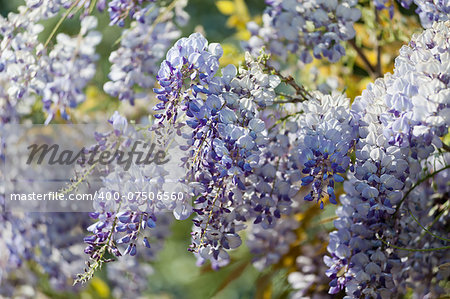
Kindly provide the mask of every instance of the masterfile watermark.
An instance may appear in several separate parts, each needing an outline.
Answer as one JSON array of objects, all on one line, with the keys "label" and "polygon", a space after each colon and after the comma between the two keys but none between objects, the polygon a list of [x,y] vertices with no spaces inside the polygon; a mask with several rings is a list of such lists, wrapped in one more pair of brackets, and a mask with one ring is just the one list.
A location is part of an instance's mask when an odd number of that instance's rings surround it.
[{"label": "masterfile watermark", "polygon": [[[92,212],[98,200],[113,201],[150,201],[159,199],[166,200],[178,200],[180,196],[178,182],[185,172],[181,165],[181,158],[184,154],[179,145],[186,143],[184,139],[170,139],[170,146],[163,142],[170,136],[153,135],[146,127],[135,126],[130,134],[116,135],[107,124],[97,125],[40,125],[8,124],[0,128],[1,147],[0,152],[0,203],[5,211],[41,212]],[[142,190],[125,190],[121,184],[113,194],[98,193],[105,186],[105,182],[115,179],[111,174],[119,168],[123,173],[133,176],[143,170],[147,171],[143,176],[133,177],[134,180],[141,180]],[[164,182],[159,191],[146,189],[146,184],[164,173]]]},{"label": "masterfile watermark", "polygon": [[[136,165],[145,164],[149,164],[153,163],[157,165],[162,165],[169,162],[169,158],[167,158],[166,152],[160,149],[155,152],[156,144],[143,142],[138,140],[133,143],[130,150],[126,152],[120,149],[99,151],[100,145],[96,145],[93,149],[82,148],[77,152],[67,149],[60,151],[60,145],[56,144],[32,144],[28,146],[29,154],[26,164],[30,165],[34,162],[39,165],[43,164],[46,161],[50,165],[69,165],[77,163],[81,165],[93,165],[97,164],[102,165],[106,165],[110,164],[114,161],[118,164],[123,166],[124,170],[128,170],[134,162]],[[143,150],[137,148],[140,144]]]},{"label": "masterfile watermark", "polygon": [[12,201],[58,201],[71,200],[69,201],[78,200],[76,201],[85,200],[89,200],[91,201],[95,199],[95,194],[89,194],[91,193],[83,194],[65,194],[61,192],[56,192],[40,193],[33,192],[29,193],[13,193],[9,194],[9,200]]}]

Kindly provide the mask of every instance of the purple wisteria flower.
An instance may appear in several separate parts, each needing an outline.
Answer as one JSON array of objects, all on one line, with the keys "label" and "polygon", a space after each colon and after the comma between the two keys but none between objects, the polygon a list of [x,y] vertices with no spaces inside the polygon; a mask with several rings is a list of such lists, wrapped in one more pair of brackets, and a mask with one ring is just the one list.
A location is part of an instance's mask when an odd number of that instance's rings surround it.
[{"label": "purple wisteria flower", "polygon": [[[174,40],[179,37],[180,33],[172,20],[172,16],[168,15],[162,19],[158,16],[164,11],[155,4],[150,4],[148,12],[143,15],[139,22],[134,22],[130,28],[122,31],[120,47],[111,53],[109,60],[112,63],[109,75],[108,76],[110,80],[104,84],[104,88],[105,92],[122,100],[126,100],[133,104],[136,98],[144,98],[146,95],[146,89],[153,88],[155,81],[155,77],[158,71],[158,64],[165,54],[167,50]],[[138,94],[135,90],[136,87],[145,89]],[[178,5],[177,9],[182,12],[182,6]],[[175,14],[179,15],[180,11]]]},{"label": "purple wisteria flower", "polygon": [[[401,6],[408,10],[413,3],[417,5],[415,12],[419,15],[421,23],[424,28],[431,28],[434,22],[440,22],[449,20],[450,16],[450,2],[447,0],[398,0]],[[388,9],[391,19],[392,19],[394,12],[394,1],[390,0],[374,0],[373,2],[377,10]]]},{"label": "purple wisteria flower", "polygon": [[42,57],[39,61],[40,68],[46,71],[46,81],[42,91],[42,99],[44,106],[44,110],[48,111],[48,117],[46,123],[50,122],[54,115],[59,111],[64,119],[69,119],[68,108],[74,108],[86,99],[83,90],[89,81],[94,77],[96,70],[95,61],[99,58],[95,51],[95,46],[99,44],[101,40],[101,33],[92,30],[97,27],[97,19],[92,16],[88,16],[82,19],[80,32],[78,36],[73,38],[61,33],[57,35],[57,43],[47,57]]},{"label": "purple wisteria flower", "polygon": [[[446,88],[438,78],[447,76],[448,70],[440,71],[439,64],[448,64],[449,55],[440,56],[439,62],[425,61],[438,73],[422,72],[422,68],[416,68],[416,57],[428,58],[427,51],[433,51],[434,47],[448,49],[449,23],[438,23],[414,38],[411,44],[417,48],[404,48],[401,53],[409,52],[408,59],[402,53],[396,63],[394,75],[389,74],[369,85],[360,97],[356,98],[352,106],[352,113],[359,124],[359,138],[356,144],[354,171],[349,174],[349,180],[344,183],[345,194],[340,199],[342,206],[338,208],[336,213],[340,218],[333,223],[337,230],[331,233],[328,247],[331,257],[325,257],[325,262],[329,268],[327,274],[332,280],[330,284],[330,293],[336,293],[344,288],[348,296],[356,298],[368,296],[388,298],[394,294],[404,292],[405,286],[410,285],[424,296],[433,296],[443,292],[437,287],[433,289],[425,287],[431,285],[432,275],[416,281],[410,279],[417,276],[404,268],[405,262],[419,268],[425,261],[424,255],[415,249],[430,248],[429,263],[439,264],[437,256],[442,256],[442,252],[434,252],[431,248],[439,248],[446,244],[438,241],[418,243],[416,236],[422,233],[419,227],[415,233],[411,233],[411,218],[405,209],[404,199],[409,210],[419,214],[421,221],[426,220],[427,211],[433,205],[433,197],[429,195],[421,196],[415,195],[414,185],[421,177],[421,169],[420,160],[428,158],[442,143],[435,142],[434,147],[422,142],[410,142],[407,148],[403,143],[397,144],[390,139],[390,135],[382,134],[387,130],[392,130],[384,115],[395,114],[391,105],[393,97],[403,97],[404,103],[419,94],[422,104],[428,105],[427,99],[439,100],[439,93]],[[448,123],[439,119],[441,105],[435,105],[430,109],[421,111],[423,125],[432,130],[436,124],[425,120],[437,116],[438,127],[442,126],[448,131]],[[419,77],[429,83],[416,86],[409,84],[407,89],[401,83]],[[421,40],[431,41],[435,36],[439,44],[420,47]],[[399,87],[403,92],[391,92],[393,86]],[[389,247],[390,243],[400,247],[400,251]],[[399,74],[404,74],[404,80],[398,78]],[[428,264],[425,268],[432,273]],[[436,77],[437,87],[433,82]]]},{"label": "purple wisteria flower", "polygon": [[284,58],[290,53],[296,54],[303,63],[311,63],[314,56],[316,59],[326,58],[331,62],[335,62],[346,54],[341,42],[351,39],[356,35],[353,25],[361,16],[360,10],[354,7],[358,1],[348,0],[339,1],[313,0],[304,1],[296,0],[271,0],[267,2],[268,6],[263,16],[263,26],[259,27],[256,23],[250,22],[247,26],[252,35],[246,46],[257,56],[262,47],[266,45],[266,51]]},{"label": "purple wisteria flower", "polygon": [[146,4],[151,2],[155,2],[155,0],[112,0],[108,2],[108,10],[110,17],[110,25],[117,25],[121,27],[125,26],[125,21],[127,17],[133,18],[139,22],[144,23],[145,15],[151,8],[150,6],[145,6]]},{"label": "purple wisteria flower", "polygon": [[431,28],[434,22],[441,22],[446,21],[450,19],[450,0],[414,0],[414,2],[418,7],[415,12],[420,16],[421,23],[424,28]]},{"label": "purple wisteria flower", "polygon": [[[194,220],[193,242],[189,250],[196,252],[200,262],[204,260],[211,260],[214,267],[225,265],[230,259],[226,250],[235,248],[242,243],[237,232],[245,228],[241,222],[250,216],[245,213],[247,205],[246,199],[247,177],[251,175],[260,162],[261,149],[267,142],[264,122],[257,118],[259,110],[271,104],[275,97],[274,88],[281,82],[277,76],[264,74],[260,65],[248,53],[245,67],[238,71],[234,66],[230,65],[221,70],[221,76],[217,76],[219,65],[218,59],[222,56],[223,50],[219,44],[209,44],[201,34],[196,33],[187,38],[182,38],[169,50],[158,74],[158,80],[161,88],[155,90],[161,102],[154,108],[158,111],[159,127],[170,125],[180,131],[180,126],[190,127],[183,135],[187,140],[187,145],[182,148],[189,154],[183,161],[187,171],[184,182],[190,186],[191,194],[195,199],[193,211],[197,214]],[[262,206],[257,208],[261,211]]]},{"label": "purple wisteria flower", "polygon": [[[167,184],[174,184],[166,181],[166,176],[169,172],[161,165],[141,163],[132,163],[127,169],[116,159],[108,167],[109,169],[103,178],[103,187],[97,191],[94,201],[94,211],[89,215],[97,221],[86,229],[92,234],[86,237],[84,241],[87,245],[84,252],[91,257],[85,274],[78,275],[78,281],[86,281],[91,278],[95,270],[103,264],[110,261],[105,254],[109,253],[116,257],[124,255],[135,256],[138,252],[138,245],[152,250],[151,240],[157,240],[156,248],[160,248],[162,239],[166,236],[162,232],[167,230],[168,225],[167,216],[168,211],[174,209],[173,200],[169,198],[163,198],[161,194],[168,190]],[[127,119],[116,111],[109,121],[114,130],[104,133],[96,133],[96,137],[100,150],[119,149],[124,152],[131,147],[138,151],[144,152],[145,137],[137,131],[132,125],[128,123]],[[136,143],[132,146],[132,141],[141,140],[135,148]],[[162,228],[159,228],[161,218]]]},{"label": "purple wisteria flower", "polygon": [[436,24],[422,34],[414,37],[408,46],[401,47],[400,54],[396,59],[396,65],[393,76],[386,83],[386,94],[384,98],[389,111],[380,116],[386,128],[382,131],[391,144],[397,144],[403,147],[411,146],[416,148],[415,156],[426,157],[433,149],[432,144],[439,147],[441,143],[438,137],[442,137],[447,131],[446,127],[450,124],[450,96],[450,75],[449,68],[450,62],[448,58],[450,33],[448,21]]},{"label": "purple wisteria flower", "polygon": [[95,51],[95,47],[101,40],[100,33],[92,30],[97,26],[97,19],[90,15],[82,19],[79,37],[71,38],[65,34],[57,34],[57,44],[50,50],[38,41],[38,35],[44,28],[38,22],[56,15],[64,7],[64,3],[49,1],[27,1],[27,7],[21,6],[18,14],[10,13],[7,19],[0,17],[0,23],[2,40],[0,60],[0,79],[6,83],[1,87],[6,93],[4,109],[15,110],[17,105],[31,105],[38,97],[42,98],[44,111],[48,113],[47,124],[58,111],[64,119],[69,119],[68,109],[75,107],[85,99],[83,90],[95,73],[95,62],[98,57]]},{"label": "purple wisteria flower", "polygon": [[348,169],[350,162],[349,154],[355,142],[356,136],[355,125],[349,112],[349,99],[344,96],[337,93],[330,95],[324,95],[317,93],[316,98],[304,103],[302,107],[304,112],[299,119],[299,133],[297,155],[294,156],[296,163],[297,169],[305,175],[302,179],[302,186],[306,186],[311,185],[312,190],[309,194],[305,196],[305,200],[319,202],[322,209],[324,205],[323,200],[327,197],[331,203],[336,204],[335,187],[335,182],[339,183],[344,181],[344,174]]},{"label": "purple wisteria flower", "polygon": [[[392,20],[394,13],[394,1],[392,0],[373,0],[373,4],[374,4],[376,9],[379,10],[381,10],[388,9],[390,17]],[[412,0],[398,0],[401,6],[408,9],[412,3],[414,1]]]},{"label": "purple wisteria flower", "polygon": [[42,54],[43,46],[38,39],[38,34],[43,30],[43,26],[37,22],[44,20],[53,16],[61,9],[61,5],[51,4],[47,2],[34,3],[33,1],[28,1],[26,6],[21,6],[18,13],[9,13],[7,19],[0,15],[0,35],[1,39],[0,48],[0,62],[1,100],[2,120],[4,122],[16,119],[21,114],[17,110],[28,110],[26,109],[16,109],[18,105],[23,102],[26,108],[36,100],[36,94],[42,94],[42,90],[45,83],[45,79],[39,69],[38,60],[36,56]]}]

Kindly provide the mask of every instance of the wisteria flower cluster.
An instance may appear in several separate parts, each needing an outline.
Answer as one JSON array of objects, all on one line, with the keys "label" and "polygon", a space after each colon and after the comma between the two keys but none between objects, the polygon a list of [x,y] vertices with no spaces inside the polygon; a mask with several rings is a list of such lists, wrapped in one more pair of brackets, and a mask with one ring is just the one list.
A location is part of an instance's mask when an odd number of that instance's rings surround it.
[{"label": "wisteria flower cluster", "polygon": [[385,104],[389,110],[388,114],[383,115],[384,134],[391,144],[397,144],[402,147],[409,146],[418,150],[417,155],[422,159],[429,155],[434,149],[429,146],[433,143],[440,148],[440,141],[438,137],[442,137],[446,132],[449,121],[449,79],[446,71],[449,65],[446,58],[441,56],[448,55],[448,27],[441,22],[441,25],[426,31],[421,35],[413,39],[409,47],[404,47],[400,50],[400,54],[396,61],[396,65],[393,76],[386,83]]},{"label": "wisteria flower cluster", "polygon": [[345,49],[340,42],[350,40],[356,35],[353,25],[361,16],[360,10],[355,7],[357,1],[315,1],[276,0],[267,2],[268,6],[263,16],[263,26],[259,27],[256,23],[248,23],[248,29],[253,34],[248,43],[248,47],[255,54],[259,52],[262,46],[266,46],[269,52],[284,58],[290,53],[296,53],[303,63],[312,63],[313,57],[318,59],[326,58],[331,62],[335,62],[345,55]]},{"label": "wisteria flower cluster", "polygon": [[300,120],[305,124],[300,127],[306,131],[299,134],[298,145],[299,143],[297,162],[297,167],[305,176],[301,179],[303,187],[311,184],[312,190],[304,199],[310,201],[315,200],[320,202],[321,209],[323,207],[323,199],[328,198],[331,203],[336,204],[336,196],[334,190],[335,186],[335,182],[339,183],[344,181],[343,175],[349,167],[350,161],[349,154],[353,147],[356,137],[355,130],[352,123],[352,119],[348,110],[349,102],[344,96],[334,94],[320,97],[318,101],[311,100],[304,104],[303,110],[305,117]]},{"label": "wisteria flower cluster", "polygon": [[55,15],[64,5],[50,2],[28,3],[29,7],[21,7],[21,12],[17,14],[10,13],[7,19],[2,19],[2,53],[0,63],[1,76],[4,77],[6,92],[3,99],[7,108],[15,111],[19,105],[30,97],[41,97],[43,104],[43,108],[48,114],[47,123],[59,112],[66,119],[70,118],[66,109],[75,107],[85,100],[82,90],[95,74],[96,69],[94,62],[99,58],[95,52],[95,46],[99,44],[101,37],[100,33],[92,31],[98,25],[95,16],[88,16],[82,20],[79,37],[71,38],[65,34],[57,34],[57,44],[50,52],[37,38],[43,27],[39,22]]},{"label": "wisteria flower cluster", "polygon": [[[111,53],[109,59],[112,65],[109,75],[110,81],[106,82],[103,89],[109,94],[120,99],[129,101],[133,104],[136,98],[146,98],[146,91],[138,92],[134,91],[136,86],[142,89],[148,89],[153,87],[155,82],[154,78],[158,71],[158,63],[164,56],[167,50],[174,40],[179,37],[180,33],[172,20],[173,12],[168,12],[154,4],[151,4],[145,7],[148,12],[143,13],[138,22],[133,23],[130,29],[123,30],[119,48]],[[182,24],[185,23],[182,7],[186,4],[178,0],[176,15],[177,21]],[[109,5],[113,5],[114,0]]]},{"label": "wisteria flower cluster", "polygon": [[[424,28],[430,28],[434,22],[447,21],[450,16],[449,4],[447,0],[440,1],[406,0],[398,0],[399,4],[404,8],[409,9],[413,3],[417,5],[416,12],[419,15],[421,23]],[[373,2],[377,10],[389,9],[389,14],[392,20],[394,13],[394,1],[382,0],[374,0]]]},{"label": "wisteria flower cluster", "polygon": [[276,75],[264,75],[260,66],[248,56],[246,62],[246,69],[241,69],[238,75],[237,69],[231,65],[222,69],[222,76],[215,76],[219,66],[218,60],[222,54],[222,47],[217,44],[209,44],[201,34],[195,34],[179,40],[169,52],[157,76],[162,88],[156,91],[161,102],[155,108],[163,113],[158,114],[159,127],[163,127],[165,122],[179,130],[183,120],[182,111],[185,110],[185,124],[194,131],[183,135],[189,140],[185,148],[190,154],[184,161],[187,172],[185,182],[190,185],[195,201],[194,212],[198,215],[194,220],[193,242],[190,250],[199,254],[200,260],[211,259],[217,266],[227,264],[229,257],[226,249],[237,248],[242,242],[237,232],[245,227],[241,222],[247,217],[241,213],[245,206],[246,178],[259,163],[260,149],[266,142],[264,121],[258,119],[258,107],[268,106],[275,96],[274,89],[280,82]]},{"label": "wisteria flower cluster", "polygon": [[[328,247],[331,257],[325,257],[325,262],[331,269],[326,273],[332,279],[330,292],[334,293],[344,288],[348,295],[356,297],[365,296],[375,296],[380,293],[387,297],[393,296],[395,291],[401,292],[405,284],[402,280],[429,286],[423,288],[416,285],[415,290],[422,289],[422,295],[433,296],[442,292],[438,287],[431,287],[431,281],[423,280],[413,281],[409,276],[414,274],[398,269],[409,259],[415,259],[411,255],[401,256],[396,251],[390,252],[381,249],[386,245],[400,243],[405,248],[417,248],[417,243],[413,237],[402,237],[402,231],[397,225],[403,226],[408,220],[412,227],[411,216],[406,213],[402,204],[404,200],[408,201],[407,205],[412,205],[414,212],[419,211],[426,214],[433,202],[420,203],[418,195],[415,191],[410,195],[410,190],[420,179],[421,161],[428,158],[442,143],[431,135],[426,142],[422,137],[415,141],[414,122],[410,122],[412,128],[403,129],[408,137],[404,140],[385,133],[390,127],[390,123],[383,121],[386,114],[399,114],[401,108],[393,109],[393,101],[403,96],[399,77],[403,76],[415,78],[423,76],[430,81],[435,78],[439,81],[436,91],[431,83],[428,89],[422,89],[423,85],[409,81],[408,90],[414,92],[405,95],[404,100],[414,101],[415,94],[422,97],[421,105],[427,105],[428,97],[439,99],[440,92],[448,89],[447,84],[436,78],[447,73],[438,68],[423,75],[419,68],[406,73],[402,71],[421,64],[422,60],[414,60],[415,53],[433,51],[433,46],[446,49],[449,45],[449,23],[438,23],[413,39],[410,44],[402,49],[401,53],[410,52],[409,59],[404,59],[401,54],[396,61],[395,75],[388,75],[372,84],[364,91],[362,96],[356,99],[352,109],[359,122],[359,139],[356,145],[356,164],[348,182],[344,184],[346,194],[341,197],[342,206],[337,209],[339,219],[335,221],[336,231],[331,233]],[[433,117],[438,119],[436,127],[428,123],[426,134],[435,128],[448,129],[449,122],[439,117],[440,112],[438,106],[445,109],[446,103],[436,105],[431,117],[423,107],[416,111],[417,126]],[[446,245],[439,242],[424,241],[424,249],[437,244]],[[394,97],[391,88],[395,83],[399,88]],[[424,48],[420,47],[423,40],[429,45]],[[405,147],[409,137],[414,140]],[[439,252],[432,252],[429,257],[435,254],[440,256]],[[444,254],[441,258],[448,259],[448,254]],[[413,205],[414,198],[419,201]],[[441,170],[430,168],[435,172]],[[435,45],[431,42],[439,40]],[[410,108],[414,109],[412,102]],[[402,132],[401,126],[398,132]],[[435,143],[432,147],[433,138]]]},{"label": "wisteria flower cluster", "polygon": [[[439,298],[450,293],[449,179],[450,175],[450,5],[448,1],[379,0],[360,2],[349,0],[268,0],[261,19],[246,16],[244,1],[218,1],[217,6],[231,16],[228,23],[244,31],[242,62],[227,65],[230,52],[239,44],[234,36],[231,44],[209,35],[209,28],[197,27],[192,34],[188,25],[187,1],[119,0],[78,1],[30,0],[0,20],[0,297],[37,297],[43,292],[86,292],[85,283],[97,290],[104,280],[112,297],[140,297],[149,292],[149,277],[158,270],[153,264],[166,244],[173,244],[175,220],[187,224],[186,249],[203,272],[236,266],[218,287],[219,292],[251,265],[260,273],[253,294],[274,294],[273,279],[283,280],[283,296],[294,298],[398,298],[412,294],[414,298]],[[18,163],[8,163],[8,149],[23,154],[26,147],[14,148],[21,134],[6,134],[10,124],[40,122],[47,126],[76,123],[78,113],[86,113],[84,120],[103,122],[108,129],[82,133],[92,135],[95,143],[82,149],[81,154],[112,155],[108,163],[76,159],[76,177],[59,193],[93,193],[91,213],[24,212],[7,209],[8,193],[5,182],[9,177],[18,182],[21,171],[29,176],[21,190],[27,193],[50,175],[67,175],[56,170],[14,169]],[[423,25],[402,48],[395,43],[399,52],[389,73],[382,75],[384,51],[389,43],[382,38],[397,31],[381,28],[379,16],[395,22],[398,13],[412,24]],[[350,76],[317,91],[318,81],[310,85],[306,78],[312,64],[325,82],[336,67],[344,69],[340,74]],[[341,83],[380,75],[353,97]],[[107,50],[101,24],[120,32],[120,38]],[[80,21],[74,37],[58,30],[67,17]],[[356,34],[365,24],[381,34],[360,42]],[[144,163],[142,154],[150,148],[151,155],[160,155],[165,162]],[[42,24],[58,15],[57,27],[48,34]],[[359,56],[341,60],[349,44]],[[414,2],[417,15],[410,16]],[[106,61],[105,69],[96,67]]]},{"label": "wisteria flower cluster", "polygon": [[424,28],[428,28],[432,26],[434,22],[445,21],[449,20],[450,16],[450,6],[447,0],[439,1],[418,1],[414,0],[414,2],[418,7],[416,11],[420,17],[421,22]]},{"label": "wisteria flower cluster", "polygon": [[95,53],[95,46],[99,44],[101,40],[101,34],[96,31],[91,31],[97,27],[97,19],[92,16],[88,16],[81,21],[81,28],[78,37],[71,38],[64,34],[58,34],[57,39],[57,43],[48,56],[40,59],[39,69],[47,69],[46,79],[43,83],[42,98],[44,108],[48,113],[48,121],[50,121],[59,110],[63,118],[68,119],[68,109],[76,107],[86,99],[82,91],[87,84],[94,76],[96,71],[95,62],[99,57]]},{"label": "wisteria flower cluster", "polygon": [[127,0],[123,1],[124,0],[113,0],[108,3],[108,11],[110,15],[111,20],[110,25],[114,25],[116,24],[122,27],[124,26],[125,20],[128,16],[135,19],[140,22],[144,22],[144,17],[146,13],[149,8],[147,6],[143,8],[143,3],[147,0],[140,0],[136,1],[132,0],[131,1]]}]

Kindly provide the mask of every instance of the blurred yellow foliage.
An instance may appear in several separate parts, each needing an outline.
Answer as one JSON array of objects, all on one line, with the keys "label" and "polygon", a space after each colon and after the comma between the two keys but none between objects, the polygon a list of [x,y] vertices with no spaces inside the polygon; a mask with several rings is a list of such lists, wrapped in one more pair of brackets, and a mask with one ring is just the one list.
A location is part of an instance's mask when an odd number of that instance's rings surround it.
[{"label": "blurred yellow foliage", "polygon": [[230,0],[226,1],[222,0],[223,1],[217,1],[216,5],[219,11],[224,15],[230,16],[227,21],[227,26],[231,28],[235,28],[236,32],[235,37],[239,40],[248,40],[251,36],[250,32],[246,29],[246,24],[251,21],[260,22],[261,18],[260,16],[253,18],[250,16],[249,11],[246,4],[244,0]]},{"label": "blurred yellow foliage", "polygon": [[346,91],[346,95],[353,101],[357,96],[361,95],[362,91],[365,90],[368,84],[373,82],[373,80],[369,77],[364,77],[362,78],[358,76],[350,75],[352,76],[346,76],[344,79],[344,84],[347,88]]},{"label": "blurred yellow foliage", "polygon": [[92,288],[96,291],[97,295],[102,298],[106,298],[110,297],[110,290],[107,284],[101,279],[97,277],[94,277],[92,280],[91,284]]},{"label": "blurred yellow foliage", "polygon": [[71,111],[71,115],[74,119],[82,122],[104,113],[106,111],[110,111],[116,109],[119,103],[111,98],[103,92],[103,90],[94,85],[89,85],[86,89],[86,100],[82,103],[75,109]]},{"label": "blurred yellow foliage", "polygon": [[87,87],[86,92],[86,99],[78,108],[80,112],[86,113],[96,109],[96,107],[98,107],[102,100],[106,100],[106,97],[104,93],[95,86],[91,85]]},{"label": "blurred yellow foliage", "polygon": [[222,45],[223,51],[223,55],[221,59],[220,58],[220,63],[222,67],[231,64],[235,64],[236,62],[243,61],[244,59],[244,55],[240,50],[238,47],[233,44],[229,43],[225,43]]},{"label": "blurred yellow foliage", "polygon": [[443,143],[450,146],[450,132],[449,132],[441,139],[443,139]]},{"label": "blurred yellow foliage", "polygon": [[80,294],[82,299],[101,298],[111,298],[111,294],[110,289],[107,283],[101,279],[97,277],[93,277],[89,284],[89,288],[86,289]]},{"label": "blurred yellow foliage", "polygon": [[232,15],[236,11],[236,7],[233,1],[217,1],[216,4],[217,7],[220,12],[225,15]]},{"label": "blurred yellow foliage", "polygon": [[88,86],[86,92],[86,96],[87,98],[83,105],[84,108],[87,109],[95,107],[95,102],[98,98],[100,96],[100,92],[97,87],[93,86]]}]

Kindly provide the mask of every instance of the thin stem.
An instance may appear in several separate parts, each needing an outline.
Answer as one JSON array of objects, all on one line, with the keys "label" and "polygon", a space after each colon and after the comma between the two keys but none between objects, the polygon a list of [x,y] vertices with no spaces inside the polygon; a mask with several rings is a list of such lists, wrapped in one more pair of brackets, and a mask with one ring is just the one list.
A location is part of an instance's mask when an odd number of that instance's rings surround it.
[{"label": "thin stem", "polygon": [[[377,57],[376,74],[374,74],[378,77],[382,77],[381,58],[382,48],[381,44],[382,36],[382,29],[381,27],[380,32],[377,36],[376,44],[377,50]],[[378,11],[375,7],[375,24],[379,24],[379,16]]]},{"label": "thin stem", "polygon": [[291,117],[293,117],[303,113],[303,111],[299,111],[297,112],[296,112],[292,114],[287,115],[283,117],[282,117],[276,121],[274,125],[271,126],[268,130],[269,132],[279,124],[283,122],[284,121],[285,121]]},{"label": "thin stem", "polygon": [[52,39],[56,32],[58,30],[62,23],[68,16],[73,9],[77,6],[80,1],[81,0],[77,0],[70,6],[61,18],[60,18],[50,34],[46,41],[44,45],[44,47],[45,49],[48,45],[51,39]]},{"label": "thin stem", "polygon": [[378,238],[382,243],[393,248],[400,250],[402,250],[414,252],[428,252],[441,250],[445,250],[450,249],[450,246],[446,246],[434,248],[418,249],[409,248],[401,247],[394,245],[388,242],[387,242],[381,238]]},{"label": "thin stem", "polygon": [[353,47],[362,60],[365,65],[370,76],[375,79],[377,77],[376,74],[377,73],[374,67],[369,61],[367,57],[364,53],[362,49],[356,44],[355,39],[351,39],[353,40],[349,40],[349,44]]},{"label": "thin stem", "polygon": [[402,204],[406,199],[411,192],[418,186],[422,183],[440,172],[450,168],[450,165],[448,165],[438,170],[431,173],[418,181],[408,190],[399,203],[394,214],[393,215],[394,218],[395,216],[399,210]]},{"label": "thin stem", "polygon": [[290,86],[295,90],[295,94],[300,96],[302,98],[297,100],[297,102],[301,102],[310,100],[310,99],[314,97],[307,91],[303,85],[298,85],[293,77],[289,75],[288,77],[284,76],[277,70],[273,67],[267,64],[267,60],[266,59],[263,63],[266,69],[268,70],[279,77],[283,83]]},{"label": "thin stem", "polygon": [[296,99],[294,95],[293,97],[293,95],[282,92],[276,92],[277,95],[288,98],[295,99]]},{"label": "thin stem", "polygon": [[304,100],[299,98],[292,98],[291,100],[281,101],[273,101],[273,104],[280,104],[295,103],[299,103],[304,102]]},{"label": "thin stem", "polygon": [[276,92],[277,95],[286,98],[290,99],[289,100],[285,100],[273,101],[273,104],[277,104],[294,103],[300,103],[305,101],[305,99],[304,98],[300,98],[293,95],[288,94],[281,92]]},{"label": "thin stem", "polygon": [[[442,211],[437,215],[430,225],[428,225],[427,229],[430,229],[440,218],[447,210],[448,208],[448,204],[447,207],[444,207]],[[425,236],[425,232],[423,232],[418,241],[419,241]],[[446,202],[448,203],[448,201]]]},{"label": "thin stem", "polygon": [[93,163],[89,169],[74,183],[70,185],[66,188],[59,191],[58,192],[58,193],[67,194],[77,189],[79,185],[85,181],[90,174],[95,168],[96,167],[98,162],[94,163]]},{"label": "thin stem", "polygon": [[431,232],[420,223],[417,219],[412,213],[410,209],[408,207],[408,211],[411,216],[416,223],[427,233],[433,236],[434,237],[439,239],[443,241],[450,241],[450,239],[447,239],[439,236]]},{"label": "thin stem", "polygon": [[89,14],[92,14],[93,10],[94,10],[97,3],[97,0],[92,0],[94,1],[91,1],[89,9]]},{"label": "thin stem", "polygon": [[444,142],[442,147],[445,151],[450,152],[450,146],[445,144]]},{"label": "thin stem", "polygon": [[331,217],[325,218],[321,220],[320,220],[319,224],[322,224],[320,225],[324,224],[329,223],[337,219],[339,219],[339,217],[337,216],[333,216]]}]

